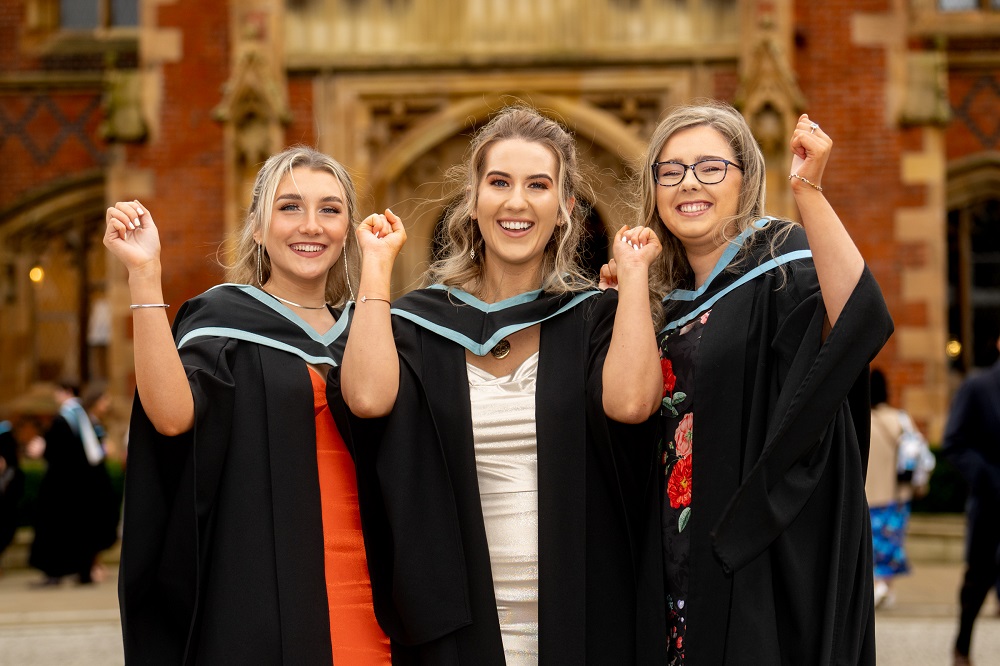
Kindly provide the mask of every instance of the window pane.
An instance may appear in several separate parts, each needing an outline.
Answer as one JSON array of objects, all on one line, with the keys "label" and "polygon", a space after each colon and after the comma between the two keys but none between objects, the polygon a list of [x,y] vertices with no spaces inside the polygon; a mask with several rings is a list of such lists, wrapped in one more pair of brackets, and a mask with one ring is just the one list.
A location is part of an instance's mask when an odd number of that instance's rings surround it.
[{"label": "window pane", "polygon": [[112,17],[111,26],[138,26],[138,0],[111,0],[111,9]]},{"label": "window pane", "polygon": [[973,11],[979,9],[979,0],[938,0],[938,6],[940,11],[948,12],[953,11]]},{"label": "window pane", "polygon": [[60,0],[60,26],[65,29],[93,29],[98,27],[98,0]]},{"label": "window pane", "polygon": [[[964,210],[949,211],[949,327],[951,336],[966,346],[972,367],[987,367],[997,359],[997,338],[1000,333],[1000,232],[1000,199],[988,199],[970,205]],[[957,365],[959,369],[967,371],[971,369],[960,360]],[[972,330],[963,331],[963,321],[967,321]],[[967,292],[963,293],[963,284],[967,284]],[[963,246],[967,248],[965,256],[961,250]],[[961,219],[966,219],[966,226],[962,225]],[[969,234],[965,239],[961,237],[963,233]]]}]

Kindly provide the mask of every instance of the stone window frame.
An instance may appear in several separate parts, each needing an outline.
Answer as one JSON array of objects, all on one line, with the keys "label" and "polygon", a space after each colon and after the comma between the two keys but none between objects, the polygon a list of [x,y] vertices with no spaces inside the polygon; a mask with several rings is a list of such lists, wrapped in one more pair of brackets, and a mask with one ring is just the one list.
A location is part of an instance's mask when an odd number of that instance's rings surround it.
[{"label": "stone window frame", "polygon": [[[92,29],[71,29],[63,27],[60,20],[60,0],[26,0],[25,5],[21,45],[22,51],[30,55],[39,56],[90,55],[110,53],[137,53],[138,47],[139,25],[129,26],[111,26],[111,0],[77,0],[96,3],[98,7],[98,26]],[[133,0],[141,7],[142,0]]]}]

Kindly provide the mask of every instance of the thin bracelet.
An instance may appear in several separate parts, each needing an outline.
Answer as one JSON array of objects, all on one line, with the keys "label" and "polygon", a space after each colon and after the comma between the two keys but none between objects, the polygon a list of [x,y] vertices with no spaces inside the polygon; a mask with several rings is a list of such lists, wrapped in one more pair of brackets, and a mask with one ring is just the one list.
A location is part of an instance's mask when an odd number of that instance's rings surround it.
[{"label": "thin bracelet", "polygon": [[384,302],[391,305],[390,301],[386,299],[375,297],[366,296],[362,296],[359,300],[362,304],[368,301],[379,301]]},{"label": "thin bracelet", "polygon": [[147,304],[131,304],[129,309],[136,310],[134,309],[157,308],[166,308],[170,307],[169,304],[161,303],[151,303]]},{"label": "thin bracelet", "polygon": [[800,180],[820,192],[823,192],[823,188],[820,186],[801,176],[796,173],[792,173],[794,174],[790,174],[788,179],[796,178]]}]

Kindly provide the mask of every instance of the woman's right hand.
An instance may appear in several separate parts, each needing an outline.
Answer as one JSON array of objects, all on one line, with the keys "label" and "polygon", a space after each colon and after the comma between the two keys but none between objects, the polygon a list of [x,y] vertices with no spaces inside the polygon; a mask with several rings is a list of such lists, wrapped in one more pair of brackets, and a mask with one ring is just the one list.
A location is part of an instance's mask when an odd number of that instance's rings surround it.
[{"label": "woman's right hand", "polygon": [[387,208],[384,214],[373,214],[367,217],[359,226],[356,233],[359,245],[362,251],[363,259],[379,259],[391,266],[406,241],[406,232],[401,219]]},{"label": "woman's right hand", "polygon": [[119,202],[107,209],[106,216],[107,226],[103,241],[105,246],[124,264],[131,274],[136,270],[158,263],[161,249],[157,228],[150,213],[137,201]]}]

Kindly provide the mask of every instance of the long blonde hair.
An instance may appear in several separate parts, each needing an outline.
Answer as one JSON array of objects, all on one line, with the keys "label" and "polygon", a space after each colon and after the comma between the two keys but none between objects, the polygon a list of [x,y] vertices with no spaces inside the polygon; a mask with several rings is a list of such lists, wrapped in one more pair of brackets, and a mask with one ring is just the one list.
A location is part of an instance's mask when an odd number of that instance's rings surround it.
[{"label": "long blonde hair", "polygon": [[342,255],[327,274],[325,300],[333,306],[340,306],[351,297],[351,284],[358,284],[360,269],[360,252],[355,235],[358,208],[356,191],[352,180],[345,167],[331,157],[312,148],[298,145],[290,147],[270,157],[258,172],[253,188],[252,199],[243,223],[236,236],[233,263],[226,267],[226,279],[230,282],[263,286],[271,276],[271,262],[265,247],[259,247],[254,235],[266,236],[271,219],[273,205],[279,183],[284,176],[297,167],[329,172],[340,184],[344,192],[348,223]]},{"label": "long blonde hair", "polygon": [[731,147],[742,177],[736,214],[720,227],[718,242],[722,244],[734,239],[757,220],[765,216],[766,172],[763,154],[746,121],[740,113],[730,105],[719,101],[709,100],[694,104],[681,106],[672,110],[653,132],[642,162],[637,168],[635,199],[638,203],[637,223],[651,228],[661,241],[663,250],[650,269],[650,291],[655,323],[659,326],[663,324],[662,297],[678,287],[691,287],[692,271],[682,244],[667,228],[659,214],[656,203],[657,186],[650,166],[656,162],[665,144],[678,132],[698,126],[708,126],[719,132]]},{"label": "long blonde hair", "polygon": [[[483,287],[483,239],[477,223],[472,217],[476,210],[479,184],[482,179],[488,151],[495,143],[510,139],[519,139],[545,146],[554,154],[558,167],[556,188],[559,193],[559,221],[544,251],[541,286],[544,290],[557,293],[579,290],[594,285],[581,268],[579,254],[587,208],[584,200],[593,200],[593,192],[580,171],[574,139],[560,124],[525,106],[512,106],[502,110],[475,134],[468,151],[468,159],[448,173],[459,192],[458,198],[447,208],[442,226],[442,258],[434,262],[428,271],[427,282],[468,289],[474,293]],[[575,199],[576,203],[571,209],[570,202]]]}]

